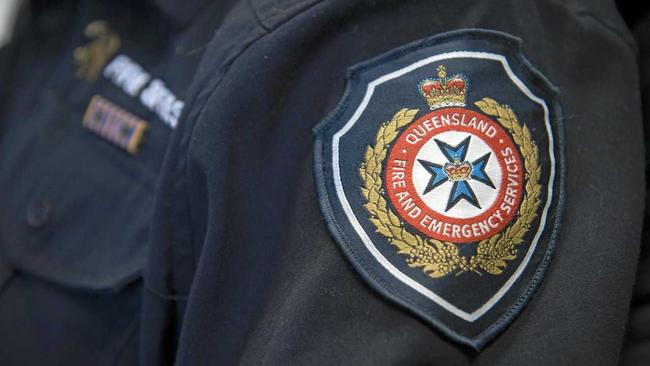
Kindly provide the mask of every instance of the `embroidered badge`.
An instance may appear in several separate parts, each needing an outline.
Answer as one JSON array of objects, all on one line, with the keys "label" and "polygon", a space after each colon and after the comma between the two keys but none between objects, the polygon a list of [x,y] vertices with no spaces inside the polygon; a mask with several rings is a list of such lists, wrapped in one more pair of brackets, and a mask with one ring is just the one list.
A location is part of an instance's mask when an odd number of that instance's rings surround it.
[{"label": "embroidered badge", "polygon": [[107,100],[101,97],[96,95],[91,100],[84,114],[82,124],[86,128],[132,154],[136,153],[148,124],[143,120],[138,118]]},{"label": "embroidered badge", "polygon": [[509,323],[523,308],[539,285],[552,253],[561,215],[564,190],[562,131],[556,92],[549,82],[524,59],[517,39],[503,33],[481,30],[467,30],[442,35],[406,46],[351,69],[346,94],[336,111],[315,129],[316,176],[322,209],[331,232],[360,273],[381,293],[410,310],[456,341],[480,349]]},{"label": "embroidered badge", "polygon": [[84,35],[91,40],[89,43],[74,50],[73,57],[77,67],[77,76],[90,82],[95,81],[106,63],[117,51],[121,45],[121,41],[119,36],[111,30],[109,24],[105,21],[99,19],[88,24],[84,30]]},{"label": "embroidered badge", "polygon": [[87,25],[83,34],[89,39],[88,43],[75,49],[73,55],[76,66],[76,76],[90,82],[96,81],[100,74],[131,97],[136,97],[141,104],[158,116],[162,122],[172,129],[176,127],[184,106],[184,101],[178,98],[163,80],[154,77],[140,64],[125,54],[116,54],[121,45],[121,40],[118,34],[113,31],[108,22],[101,20],[96,20]]}]

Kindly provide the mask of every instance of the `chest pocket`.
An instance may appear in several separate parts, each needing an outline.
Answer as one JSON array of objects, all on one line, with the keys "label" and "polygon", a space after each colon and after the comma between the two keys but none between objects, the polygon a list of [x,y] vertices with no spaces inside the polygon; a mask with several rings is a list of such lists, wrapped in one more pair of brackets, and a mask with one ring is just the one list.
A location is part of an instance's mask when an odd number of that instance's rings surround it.
[{"label": "chest pocket", "polygon": [[116,291],[140,276],[140,271],[146,258],[148,229],[153,203],[153,191],[168,132],[164,126],[153,126],[138,154],[133,156],[97,136],[81,126],[84,108],[65,101],[51,93],[45,93],[38,104],[38,110],[23,121],[14,121],[2,139],[0,181],[2,188],[0,194],[0,243],[6,255],[16,268],[57,284],[94,291]]}]

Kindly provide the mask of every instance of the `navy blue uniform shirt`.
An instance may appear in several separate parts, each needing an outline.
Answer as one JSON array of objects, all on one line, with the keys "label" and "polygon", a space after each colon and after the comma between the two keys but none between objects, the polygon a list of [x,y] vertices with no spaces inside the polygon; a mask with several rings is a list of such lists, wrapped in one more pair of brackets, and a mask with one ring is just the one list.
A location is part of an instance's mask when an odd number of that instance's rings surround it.
[{"label": "navy blue uniform shirt", "polygon": [[[645,188],[640,73],[637,43],[612,1],[551,0],[421,1],[309,0],[183,1],[33,0],[22,7],[13,44],[2,50],[0,119],[0,365],[582,365],[643,364],[644,358],[626,352],[642,335],[630,333],[621,358],[641,239]],[[486,93],[500,103],[474,112],[490,115],[521,152],[518,167],[529,168],[538,157],[524,146],[539,148],[540,180],[549,183],[539,194],[533,187],[515,199],[541,196],[538,213],[523,227],[539,227],[539,250],[531,249],[530,268],[522,250],[491,267],[461,261],[477,255],[462,245],[452,274],[443,266],[423,272],[389,246],[410,241],[408,213],[362,221],[369,236],[387,263],[362,264],[363,239],[346,234],[359,228],[341,219],[350,212],[323,203],[343,192],[350,197],[352,212],[375,178],[358,179],[373,163],[354,161],[369,146],[381,147],[380,131],[399,119],[398,106],[434,114],[437,102],[425,85],[428,80],[469,99]],[[445,165],[429,163],[432,195],[439,184],[471,180],[448,169],[471,166],[477,208],[483,198],[477,180],[497,186],[493,168],[473,169],[490,160],[464,158],[463,146],[483,146],[475,139],[465,145],[442,141],[437,146],[449,155]],[[363,120],[349,131],[368,140],[341,139],[341,175],[349,161],[354,170],[340,188],[322,176],[339,170],[317,146],[329,147],[330,130],[343,124],[363,102],[382,124]],[[458,320],[437,303],[426,302],[403,284],[416,282],[412,288],[447,292],[449,302],[470,303],[482,290],[505,297],[479,321]],[[501,49],[512,68],[491,68],[480,61],[449,61],[431,68],[427,79],[400,71],[428,57],[446,54],[478,57]],[[382,102],[363,101],[367,78],[399,74],[375,91]],[[503,281],[513,271],[512,293],[495,291],[491,282],[482,287],[471,281]],[[548,131],[542,128],[542,109],[513,90],[517,87],[545,102]],[[445,211],[473,203],[469,190],[453,202],[455,187]],[[396,268],[411,279],[389,280],[384,288],[380,276],[390,276],[388,268]],[[496,110],[519,112],[526,134],[510,118]],[[536,172],[530,170],[512,179],[535,183]],[[436,182],[435,167],[445,169],[449,182]],[[513,263],[525,263],[519,278]],[[374,212],[370,201],[357,208]],[[396,132],[388,147],[401,142]],[[387,204],[399,213],[399,202]]]}]

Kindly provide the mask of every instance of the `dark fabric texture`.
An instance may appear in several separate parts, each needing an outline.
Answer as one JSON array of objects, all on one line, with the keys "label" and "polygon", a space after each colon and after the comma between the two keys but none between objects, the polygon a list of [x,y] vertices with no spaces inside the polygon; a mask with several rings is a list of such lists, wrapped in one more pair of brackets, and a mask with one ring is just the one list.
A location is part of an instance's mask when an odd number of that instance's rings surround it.
[{"label": "dark fabric texture", "polygon": [[[97,20],[105,21],[122,42],[117,52],[135,60],[154,78],[160,79],[178,98],[184,98],[205,45],[225,13],[220,4],[208,12],[195,16],[192,24],[181,28],[152,3],[126,1],[35,1],[27,4],[21,18],[24,30],[6,52],[12,51],[10,73],[4,73],[2,112],[0,195],[0,365],[109,365],[136,364],[141,354],[151,357],[151,364],[161,364],[164,353],[174,354],[174,346],[159,348],[159,340],[166,332],[145,326],[150,318],[173,319],[172,315],[151,310],[142,279],[142,270],[148,256],[148,239],[157,177],[171,131],[154,112],[146,108],[138,97],[130,96],[104,76],[92,82],[78,77],[73,55],[76,49],[93,41],[84,34],[85,26]],[[82,127],[82,117],[92,95],[100,95],[122,109],[149,122],[145,138],[137,154],[132,156]],[[149,337],[140,342],[140,322]]]},{"label": "dark fabric texture", "polygon": [[[186,191],[189,210],[179,216],[194,218],[190,236],[198,263],[180,338],[178,364],[281,364],[290,361],[300,364],[517,364],[613,364],[617,359],[626,319],[638,248],[643,204],[643,160],[627,158],[643,154],[636,56],[623,25],[614,12],[591,8],[588,4],[497,2],[474,3],[389,2],[317,3],[270,29],[264,21],[248,33],[265,31],[257,40],[228,49],[229,27],[262,7],[247,8],[245,4],[235,10],[214,40],[225,50],[208,50],[203,64],[236,57],[224,72],[221,67],[198,78],[207,81],[192,93],[184,125],[173,141],[178,152],[170,150],[162,181],[186,181],[177,193],[163,183],[158,205]],[[524,54],[559,87],[566,118],[568,173],[567,209],[555,259],[538,294],[513,325],[479,355],[457,346],[369,289],[332,244],[317,207],[311,174],[311,128],[331,110],[342,94],[345,68],[402,44],[440,32],[465,27],[478,27],[505,31],[523,39]],[[178,231],[168,223],[174,210],[157,211],[152,234]],[[615,86],[616,99],[597,85]],[[188,155],[185,167],[178,163],[186,150]]]},{"label": "dark fabric texture", "polygon": [[[635,41],[611,0],[503,0],[469,1],[255,0],[223,1],[37,0],[30,2],[26,31],[14,42],[15,51],[3,77],[0,130],[0,364],[5,365],[463,365],[610,365],[618,363],[637,266],[644,202],[643,132],[639,81],[645,82],[643,41]],[[539,290],[517,319],[484,350],[479,353],[457,344],[372,290],[346,259],[328,233],[318,205],[313,173],[312,130],[341,99],[348,67],[419,39],[462,28],[482,28],[506,32],[522,39],[524,55],[559,88],[564,117],[568,180],[565,213],[555,255]],[[82,28],[96,18],[108,21],[123,40],[118,54],[128,55],[186,102],[178,126],[173,131],[141,103],[101,76],[94,84],[75,77],[73,49],[87,42]],[[80,127],[83,112],[93,94],[98,94],[150,123],[151,129],[141,152],[132,157]],[[647,365],[645,293],[642,269],[622,360]],[[634,30],[638,40],[644,30],[642,23]]]},{"label": "dark fabric texture", "polygon": [[[650,228],[650,217],[646,208],[643,233],[641,254],[639,259],[635,285],[628,321],[627,330],[625,337],[620,359],[620,365],[646,366],[650,360]],[[619,6],[632,31],[638,46],[640,70],[640,82],[643,110],[646,147],[650,137],[648,132],[650,109],[650,5],[643,3],[620,1]],[[646,181],[648,176],[648,170],[646,165]],[[648,159],[648,152],[646,148],[646,162]],[[646,195],[646,207],[649,195]]]}]

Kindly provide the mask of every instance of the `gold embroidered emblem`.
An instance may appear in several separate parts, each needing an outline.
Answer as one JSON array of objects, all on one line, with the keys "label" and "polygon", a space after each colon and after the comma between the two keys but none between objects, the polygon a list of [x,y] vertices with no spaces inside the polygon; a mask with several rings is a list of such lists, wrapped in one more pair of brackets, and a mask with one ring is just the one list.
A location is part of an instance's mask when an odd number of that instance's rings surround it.
[{"label": "gold embroidered emblem", "polygon": [[109,25],[106,21],[100,20],[96,20],[87,25],[84,31],[84,35],[91,40],[89,43],[83,46],[78,47],[74,50],[73,57],[77,67],[76,76],[90,82],[95,81],[98,77],[102,69],[107,62],[117,51],[120,47],[121,43],[120,37],[110,29]]},{"label": "gold embroidered emblem", "polygon": [[[479,274],[486,273],[497,275],[503,273],[509,262],[516,258],[518,249],[537,214],[540,204],[540,181],[541,169],[538,156],[538,149],[527,126],[520,123],[512,109],[487,97],[474,103],[483,113],[494,118],[511,136],[517,146],[523,162],[525,176],[524,191],[514,217],[507,227],[478,242],[475,255],[463,256],[458,247],[463,244],[420,235],[411,231],[394,211],[395,201],[390,206],[386,197],[386,188],[383,181],[384,163],[390,152],[391,145],[402,131],[413,122],[418,109],[403,109],[396,113],[390,121],[382,123],[376,135],[374,146],[368,146],[358,172],[363,182],[361,192],[366,201],[364,206],[370,215],[369,220],[375,227],[377,232],[388,239],[400,255],[406,256],[406,263],[413,268],[420,268],[431,277],[438,278],[454,273],[474,272]],[[452,164],[453,172],[452,177],[466,179],[465,166],[458,163],[457,167]]]}]

